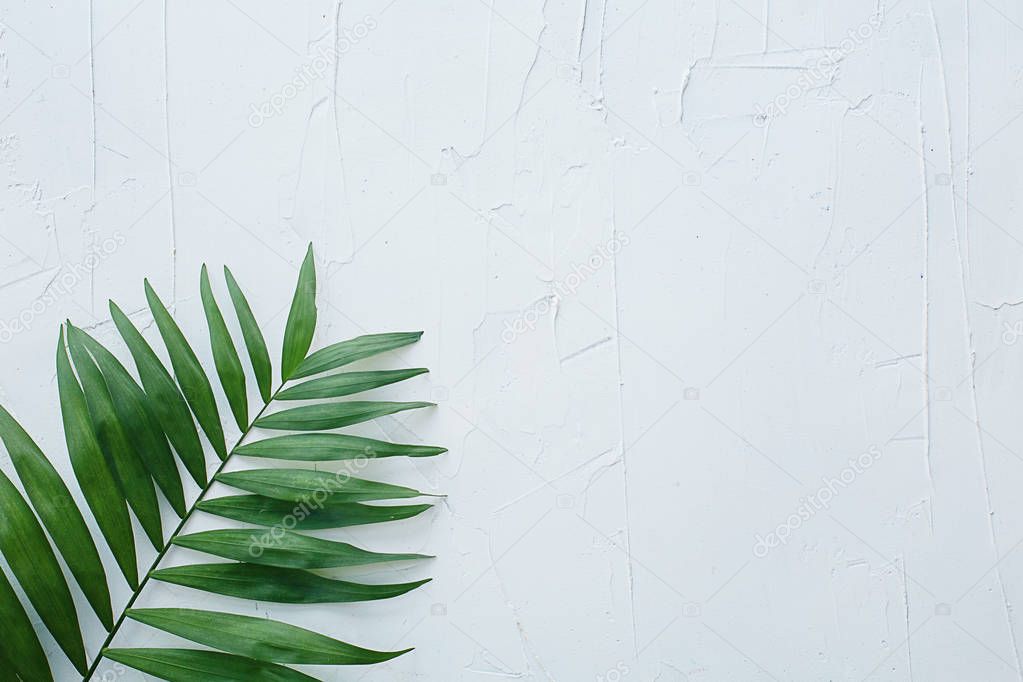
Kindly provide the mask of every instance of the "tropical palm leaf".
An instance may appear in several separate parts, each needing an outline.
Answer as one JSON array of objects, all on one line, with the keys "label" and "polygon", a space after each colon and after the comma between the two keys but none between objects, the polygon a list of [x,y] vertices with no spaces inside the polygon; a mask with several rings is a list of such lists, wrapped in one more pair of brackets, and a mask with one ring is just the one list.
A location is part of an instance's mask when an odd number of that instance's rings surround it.
[{"label": "tropical palm leaf", "polygon": [[[149,281],[143,288],[169,362],[168,366],[117,304],[109,304],[113,322],[133,361],[137,378],[99,341],[69,322],[61,327],[56,356],[60,408],[70,463],[84,506],[79,507],[66,481],[10,413],[0,406],[0,436],[22,488],[0,471],[0,548],[8,569],[0,569],[0,664],[9,680],[50,681],[54,676],[33,622],[46,629],[85,682],[93,679],[104,657],[166,680],[313,680],[287,664],[344,665],[381,663],[410,651],[375,651],[286,623],[209,610],[132,608],[151,580],[241,599],[296,604],[346,603],[394,598],[422,586],[427,580],[395,584],[361,584],[316,574],[319,569],[425,559],[421,554],[376,552],[303,532],[408,519],[430,508],[431,504],[374,504],[429,496],[409,487],[301,467],[226,470],[237,459],[362,463],[375,458],[438,456],[445,448],[388,442],[328,431],[432,404],[337,399],[414,378],[427,369],[327,373],[356,361],[416,342],[422,332],[367,335],[310,352],[316,325],[316,273],[311,245],[302,265],[284,335],[278,388],[272,386],[273,369],[265,340],[240,285],[226,267],[223,272],[241,337],[233,338],[205,265],[200,274],[200,291],[215,373],[210,374]],[[122,625],[129,619],[212,649],[129,649],[112,647]],[[132,593],[126,604],[111,605],[110,575],[99,557],[104,544]],[[88,652],[82,634],[93,615],[76,610],[74,593],[79,591],[108,635],[100,648]],[[174,545],[229,561],[165,567],[162,563]],[[248,524],[256,529],[224,528],[186,533],[196,513]],[[157,554],[141,575],[132,515]],[[251,397],[238,345],[243,343],[258,395]],[[178,462],[201,491],[187,502]],[[210,376],[216,376],[229,409],[226,415],[219,409]],[[215,482],[244,493],[211,498],[207,495]],[[181,519],[172,531],[162,526],[164,504]],[[224,425],[234,422],[242,436],[229,450]],[[211,476],[200,433],[219,460]],[[257,429],[298,433],[256,438]],[[305,401],[295,408],[275,409],[278,401]],[[250,398],[262,404],[250,419]],[[61,561],[75,580],[68,582]]]}]

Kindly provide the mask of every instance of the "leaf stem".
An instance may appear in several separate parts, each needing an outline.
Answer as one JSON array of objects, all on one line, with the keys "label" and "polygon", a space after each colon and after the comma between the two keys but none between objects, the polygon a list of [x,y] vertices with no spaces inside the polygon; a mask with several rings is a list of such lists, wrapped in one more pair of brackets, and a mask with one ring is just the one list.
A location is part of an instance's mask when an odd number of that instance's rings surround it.
[{"label": "leaf stem", "polygon": [[103,653],[109,646],[117,634],[126,617],[127,613],[141,595],[153,572],[158,566],[173,545],[173,541],[183,530],[197,508],[197,504],[203,500],[215,481],[215,477],[223,471],[237,448],[241,445],[254,427],[255,423],[266,411],[274,401],[283,388],[283,383],[274,392],[252,420],[210,478],[207,484],[200,493],[169,537],[163,548],[155,558],[141,582],[128,601],[99,649],[95,659],[83,678],[83,682],[90,682],[104,657]]}]

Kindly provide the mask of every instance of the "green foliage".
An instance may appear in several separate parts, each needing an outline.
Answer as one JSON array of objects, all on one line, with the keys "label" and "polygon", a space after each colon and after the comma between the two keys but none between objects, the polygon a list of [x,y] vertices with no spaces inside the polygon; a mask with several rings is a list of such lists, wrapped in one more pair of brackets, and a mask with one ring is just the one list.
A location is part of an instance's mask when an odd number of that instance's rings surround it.
[{"label": "green foliage", "polygon": [[[321,569],[430,558],[419,554],[375,552],[299,532],[396,521],[422,514],[430,504],[392,504],[425,495],[407,487],[312,469],[227,467],[240,459],[364,463],[376,458],[436,456],[445,448],[388,442],[328,431],[431,404],[422,402],[340,401],[336,399],[414,378],[426,369],[324,373],[419,340],[421,332],[366,335],[310,353],[317,319],[315,262],[311,245],[302,265],[284,335],[280,372],[282,384],[273,390],[273,369],[265,339],[238,282],[226,267],[223,272],[241,339],[234,339],[204,265],[200,275],[200,293],[215,374],[210,374],[149,281],[144,284],[146,298],[170,364],[166,365],[126,314],[111,301],[111,318],[134,364],[137,379],[106,346],[69,322],[61,327],[56,356],[61,415],[72,472],[85,505],[79,506],[63,478],[11,414],[0,406],[0,435],[22,488],[0,471],[0,549],[8,568],[0,570],[0,664],[5,678],[33,682],[54,679],[35,627],[45,628],[74,667],[89,681],[104,657],[165,680],[314,680],[287,664],[360,665],[384,662],[409,651],[377,652],[282,622],[206,610],[131,608],[151,579],[237,599],[294,604],[337,604],[395,598],[428,583],[364,584],[334,579],[315,572]],[[125,649],[110,646],[128,618],[212,649]],[[133,595],[115,610],[111,603],[110,577],[100,559],[99,544],[105,545]],[[230,561],[169,567],[160,566],[172,546],[184,547]],[[227,528],[184,534],[185,526],[195,513],[252,525],[246,530]],[[132,515],[158,554],[140,577]],[[95,617],[109,635],[98,651],[87,652],[81,631]],[[187,503],[178,464],[202,491]],[[257,395],[251,395],[238,345],[244,344]],[[233,422],[243,433],[232,449],[226,445],[225,424]],[[182,520],[173,531],[162,526],[164,506]],[[247,493],[209,498],[214,483]],[[229,410],[219,409],[210,376],[216,376]],[[211,476],[200,433],[219,460]],[[94,613],[77,612],[74,591],[79,590]],[[255,440],[256,429],[297,432]],[[274,411],[277,401],[300,401],[300,406]],[[66,580],[61,560],[74,580]]]}]

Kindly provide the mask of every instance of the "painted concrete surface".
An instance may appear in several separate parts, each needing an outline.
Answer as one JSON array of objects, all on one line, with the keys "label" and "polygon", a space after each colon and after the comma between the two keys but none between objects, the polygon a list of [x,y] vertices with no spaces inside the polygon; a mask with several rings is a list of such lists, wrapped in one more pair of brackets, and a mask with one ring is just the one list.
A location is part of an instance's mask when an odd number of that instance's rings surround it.
[{"label": "painted concrete surface", "polygon": [[[450,446],[443,459],[373,465],[373,475],[449,495],[437,509],[411,522],[334,534],[379,550],[436,553],[431,563],[364,573],[372,579],[435,577],[428,587],[386,603],[298,609],[213,598],[157,585],[139,603],[215,607],[278,618],[378,649],[417,646],[414,652],[376,670],[312,671],[332,680],[1020,680],[1023,488],[1023,281],[1017,152],[1023,139],[1023,7],[1004,1],[771,2],[767,0],[509,1],[182,2],[94,0],[90,3],[7,3],[0,11],[0,303],[3,400],[67,472],[52,364],[56,327],[66,316],[113,343],[105,302],[114,297],[154,339],[140,283],[145,276],[166,297],[208,363],[198,288],[199,266],[229,264],[247,289],[275,350],[305,243],[316,243],[321,277],[321,344],[370,331],[425,329],[417,347],[366,366],[429,366],[432,373],[376,394],[437,401],[435,410],[380,421],[363,433]],[[139,626],[126,629],[117,644],[134,647],[175,641]],[[143,679],[137,673],[106,664],[103,679]],[[175,550],[174,564],[198,558]]]}]

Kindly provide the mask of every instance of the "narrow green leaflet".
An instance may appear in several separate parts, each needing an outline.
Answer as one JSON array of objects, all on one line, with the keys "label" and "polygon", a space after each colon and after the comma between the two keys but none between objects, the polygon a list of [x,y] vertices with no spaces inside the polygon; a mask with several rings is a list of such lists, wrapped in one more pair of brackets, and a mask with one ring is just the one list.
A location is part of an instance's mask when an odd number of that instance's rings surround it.
[{"label": "narrow green leaflet", "polygon": [[408,410],[434,406],[432,402],[419,402],[350,401],[310,405],[289,409],[262,417],[255,422],[256,427],[276,430],[317,431],[344,427],[368,421],[380,417]]},{"label": "narrow green leaflet", "polygon": [[221,459],[225,459],[227,455],[225,438],[216,402],[209,379],[180,329],[148,281],[144,285],[147,299],[155,321],[168,352],[174,372],[184,395],[202,429]]},{"label": "narrow green leaflet", "polygon": [[19,583],[45,625],[78,671],[84,673],[86,669],[86,654],[72,597],[60,567],[42,529],[27,503],[7,476],[0,472],[0,549]]},{"label": "narrow green leaflet", "polygon": [[138,572],[133,531],[124,498],[102,452],[91,424],[84,395],[72,370],[64,344],[64,333],[62,328],[57,353],[57,373],[59,394],[66,440],[73,470],[88,504],[123,574],[133,590],[138,588]]},{"label": "narrow green leaflet", "polygon": [[[112,398],[100,369],[82,345],[69,343],[70,352],[82,386],[88,409],[98,441],[123,495],[135,513],[147,536],[158,551],[163,548],[163,538],[160,508],[152,478],[132,446],[116,414]],[[68,330],[74,329],[68,324]]]},{"label": "narrow green leaflet", "polygon": [[150,406],[148,398],[118,359],[102,345],[82,330],[70,326],[68,343],[73,352],[77,346],[84,346],[92,355],[103,374],[119,420],[132,446],[179,517],[183,517],[185,513],[185,503],[182,484],[174,458],[162,428]]},{"label": "narrow green leaflet", "polygon": [[417,457],[427,457],[439,455],[447,452],[447,448],[394,443],[346,434],[318,433],[304,433],[274,437],[254,442],[236,448],[235,454],[253,457],[301,461],[333,461],[366,458],[368,459],[400,456]]},{"label": "narrow green leaflet", "polygon": [[274,499],[258,495],[236,495],[198,502],[197,508],[207,513],[257,525],[272,527],[280,525],[286,517],[290,526],[293,520],[295,530],[315,530],[371,524],[411,518],[432,507],[428,504],[388,506],[374,506],[356,503],[326,503],[313,505]]},{"label": "narrow green leaflet", "polygon": [[280,603],[342,603],[378,600],[400,596],[426,583],[429,579],[400,584],[373,585],[328,579],[307,571],[243,563],[229,563],[182,566],[156,571],[151,575],[154,579],[205,591],[239,598]]},{"label": "narrow green leaflet", "polygon": [[358,566],[379,563],[433,558],[425,555],[406,553],[391,554],[370,552],[349,544],[305,536],[294,532],[274,533],[258,530],[211,530],[178,537],[172,541],[176,545],[228,559],[284,568],[314,569]]},{"label": "narrow green leaflet", "polygon": [[272,367],[265,340],[248,302],[244,294],[230,270],[225,265],[224,273],[229,292],[239,323],[259,390],[264,403],[269,403],[271,398]]},{"label": "narrow green leaflet", "polygon": [[284,390],[277,397],[281,400],[304,400],[341,397],[358,393],[405,380],[429,372],[424,368],[401,370],[341,373],[308,381]]},{"label": "narrow green leaflet", "polygon": [[248,427],[248,405],[245,376],[236,348],[228,330],[222,313],[216,301],[209,279],[207,268],[203,264],[200,279],[200,286],[202,302],[209,329],[212,351],[217,372],[239,429],[244,432]]},{"label": "narrow green leaflet", "polygon": [[36,444],[18,423],[4,408],[0,407],[0,435],[32,504],[97,616],[108,631],[113,625],[111,601],[105,572],[94,541],[82,516],[64,481]]},{"label": "narrow green leaflet", "polygon": [[328,500],[332,502],[353,502],[410,498],[424,495],[419,491],[411,488],[352,477],[346,472],[333,473],[303,469],[257,469],[219,474],[215,477],[217,481],[236,488],[279,500],[320,504]]},{"label": "narrow green leaflet", "polygon": [[[7,671],[25,682],[52,682],[53,678],[47,659],[32,624],[5,573],[0,569],[0,623],[3,623],[3,637],[0,637],[0,658],[6,666]],[[84,673],[84,669],[79,670]]]},{"label": "narrow green leaflet", "polygon": [[199,679],[205,682],[318,682],[315,678],[279,665],[240,656],[211,651],[183,649],[139,649],[108,649],[103,652],[106,658],[170,682],[194,682]]},{"label": "narrow green leaflet", "polygon": [[380,353],[396,349],[418,341],[423,335],[422,331],[415,332],[400,332],[366,335],[334,344],[309,355],[291,378],[302,378],[331,370]]},{"label": "narrow green leaflet", "polygon": [[323,665],[360,665],[384,662],[411,651],[383,652],[369,650],[336,640],[315,632],[287,624],[262,618],[190,609],[130,609],[127,615],[134,620],[192,641],[223,651],[269,662]]},{"label": "narrow green leaflet", "polygon": [[189,409],[177,386],[153,350],[124,313],[111,300],[110,310],[114,323],[132,355],[151,407],[167,436],[191,476],[200,487],[205,487],[207,481],[205,456]]},{"label": "narrow green leaflet", "polygon": [[284,335],[281,370],[282,380],[286,381],[293,377],[296,370],[306,357],[314,334],[317,316],[315,303],[316,291],[316,279],[314,258],[312,245],[310,245],[300,270],[298,281]]}]

